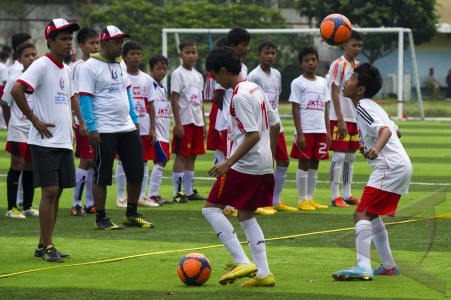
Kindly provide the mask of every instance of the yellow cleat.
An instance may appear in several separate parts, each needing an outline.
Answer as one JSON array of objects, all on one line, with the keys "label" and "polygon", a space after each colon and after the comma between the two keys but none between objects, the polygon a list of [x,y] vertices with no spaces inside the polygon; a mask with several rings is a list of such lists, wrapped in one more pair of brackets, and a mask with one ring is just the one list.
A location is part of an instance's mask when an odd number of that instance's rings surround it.
[{"label": "yellow cleat", "polygon": [[263,209],[273,212],[275,215],[277,212],[278,211],[274,209],[273,206],[266,206],[268,207],[263,207]]},{"label": "yellow cleat", "polygon": [[314,211],[316,210],[315,207],[312,206],[309,200],[305,199],[298,204],[297,208],[302,211]]},{"label": "yellow cleat", "polygon": [[313,200],[309,200],[309,202],[311,205],[312,206],[316,209],[327,209],[328,207],[327,205],[323,205],[318,203],[312,199]]},{"label": "yellow cleat", "polygon": [[238,212],[235,208],[231,207],[233,208],[227,209],[226,208],[222,211],[224,211],[224,215],[227,216],[237,216]]},{"label": "yellow cleat", "polygon": [[259,277],[255,277],[247,281],[240,286],[242,287],[273,287],[275,284],[275,278],[273,274],[272,273],[262,278]]},{"label": "yellow cleat", "polygon": [[276,211],[287,212],[297,212],[298,210],[298,208],[294,207],[292,207],[288,205],[284,202],[280,202],[279,204],[273,207]]},{"label": "yellow cleat", "polygon": [[246,264],[241,264],[237,265],[234,269],[227,273],[222,276],[219,282],[221,285],[225,285],[229,283],[231,284],[235,282],[237,280],[244,277],[249,277],[251,278],[255,276],[257,272],[257,268],[255,264],[251,262],[252,263]]},{"label": "yellow cleat", "polygon": [[260,207],[255,211],[256,216],[257,215],[273,215],[275,214],[274,211],[265,209],[266,208]]}]

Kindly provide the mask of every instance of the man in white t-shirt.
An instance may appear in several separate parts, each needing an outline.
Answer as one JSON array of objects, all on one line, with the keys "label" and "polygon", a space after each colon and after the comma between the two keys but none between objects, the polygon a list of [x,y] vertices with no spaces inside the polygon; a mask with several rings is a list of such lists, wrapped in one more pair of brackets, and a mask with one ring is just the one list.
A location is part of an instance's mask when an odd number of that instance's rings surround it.
[{"label": "man in white t-shirt", "polygon": [[147,221],[137,212],[137,208],[143,176],[142,148],[139,133],[138,115],[135,110],[130,81],[125,70],[120,67],[123,40],[131,35],[122,32],[115,26],[111,25],[104,28],[100,33],[101,52],[93,55],[85,62],[80,71],[79,80],[79,95],[83,118],[88,128],[88,140],[90,145],[95,148],[93,188],[94,201],[96,212],[96,229],[118,230],[122,228],[113,223],[106,217],[105,204],[107,196],[107,186],[112,184],[112,171],[116,151],[121,159],[127,179],[127,203],[126,214],[122,223],[127,226],[134,226],[142,228],[154,228],[153,224]]},{"label": "man in white t-shirt", "polygon": [[[36,60],[20,77],[12,88],[11,93],[17,105],[33,126],[30,131],[28,141],[31,151],[35,187],[41,187],[42,196],[39,209],[40,231],[40,240],[34,255],[48,262],[59,262],[69,255],[60,253],[53,245],[52,237],[57,217],[59,200],[64,188],[71,188],[75,186],[75,171],[72,142],[73,136],[71,99],[74,95],[69,67],[63,63],[64,58],[70,51],[72,46],[73,32],[81,29],[77,23],[69,23],[63,19],[53,19],[45,28],[45,36],[50,53]],[[24,93],[33,93],[33,111],[29,106]]]},{"label": "man in white t-shirt", "polygon": [[[332,275],[335,280],[372,280],[373,276],[384,275],[388,276],[399,275],[400,271],[393,259],[388,239],[387,231],[380,215],[394,216],[401,196],[408,193],[412,172],[412,164],[399,139],[400,133],[385,111],[375,102],[370,99],[377,94],[382,85],[382,79],[378,69],[366,63],[355,68],[351,78],[345,82],[343,94],[351,99],[357,113],[357,123],[359,131],[359,138],[361,145],[361,152],[373,170],[363,194],[354,214],[356,238],[357,266],[336,272]],[[370,248],[373,240],[381,260],[381,265],[372,271],[370,257]]]},{"label": "man in white t-shirt", "polygon": [[[264,235],[255,217],[255,210],[259,207],[272,206],[272,196],[274,188],[273,159],[278,135],[280,130],[279,119],[272,109],[268,107],[265,94],[259,86],[253,83],[245,81],[239,74],[241,70],[241,62],[239,57],[234,54],[233,50],[227,47],[213,49],[208,56],[206,62],[206,68],[219,84],[226,88],[233,88],[234,92],[230,107],[231,122],[230,127],[233,137],[232,147],[228,160],[215,165],[209,171],[209,175],[217,178],[215,183],[202,210],[203,215],[212,226],[220,239],[233,257],[237,266],[231,271],[223,275],[219,282],[223,285],[234,282],[243,277],[255,277],[241,285],[245,287],[262,286],[275,286],[275,278],[270,272],[266,256],[266,251]],[[250,262],[242,247],[230,222],[224,215],[222,211],[226,205],[230,205],[238,209],[238,219],[245,233],[254,262]]]},{"label": "man in white t-shirt", "polygon": [[[9,52],[5,51],[1,51],[0,54],[0,100],[3,95],[4,89],[6,85],[6,83],[8,79],[8,68],[6,64],[6,62],[9,57]],[[2,108],[0,106],[0,129],[6,129],[6,123],[3,116],[2,112]]]}]

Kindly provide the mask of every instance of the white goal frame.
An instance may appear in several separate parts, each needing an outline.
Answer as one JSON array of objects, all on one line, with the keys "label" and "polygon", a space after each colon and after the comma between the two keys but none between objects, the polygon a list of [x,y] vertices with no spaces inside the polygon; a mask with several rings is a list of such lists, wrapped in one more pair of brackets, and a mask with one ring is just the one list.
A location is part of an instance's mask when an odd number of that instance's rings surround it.
[{"label": "white goal frame", "polygon": [[[397,98],[398,102],[397,111],[397,119],[403,119],[403,84],[404,44],[404,34],[408,35],[410,53],[412,62],[413,74],[415,82],[421,121],[424,120],[424,112],[422,100],[421,89],[414,45],[412,31],[408,28],[393,27],[395,28],[356,28],[359,32],[366,33],[398,33],[398,53]],[[219,29],[197,28],[163,28],[162,33],[162,53],[166,58],[168,55],[168,34],[175,34],[176,45],[179,43],[179,38],[178,34],[182,33],[189,34],[224,34],[228,33],[230,29]],[[305,33],[319,35],[320,33],[319,28],[295,28],[291,29],[246,29],[251,34],[288,34]]]}]

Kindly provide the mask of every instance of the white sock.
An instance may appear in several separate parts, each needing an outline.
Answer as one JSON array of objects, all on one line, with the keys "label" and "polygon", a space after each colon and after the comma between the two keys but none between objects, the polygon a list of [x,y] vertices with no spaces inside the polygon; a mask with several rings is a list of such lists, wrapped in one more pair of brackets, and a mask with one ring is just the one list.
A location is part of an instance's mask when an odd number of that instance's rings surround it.
[{"label": "white sock", "polygon": [[174,195],[175,197],[178,192],[182,192],[181,191],[183,180],[183,172],[177,173],[179,172],[173,172],[172,175],[174,191]]},{"label": "white sock", "polygon": [[381,262],[385,268],[391,268],[396,265],[392,256],[388,238],[388,234],[385,226],[382,220],[378,217],[371,221],[372,225],[372,235],[373,241],[380,256]]},{"label": "white sock", "polygon": [[262,277],[266,276],[270,274],[266,253],[265,240],[263,233],[255,217],[250,219],[240,222],[241,226],[243,229],[247,238],[249,247],[251,253],[258,270],[257,276]]},{"label": "white sock", "polygon": [[149,188],[147,196],[149,197],[152,196],[157,196],[158,194],[159,188],[162,182],[164,167],[161,166],[157,164],[153,167],[149,182]]},{"label": "white sock", "polygon": [[22,176],[22,171],[21,174],[19,178],[18,186],[18,190],[17,195],[16,204],[23,204],[23,193]]},{"label": "white sock", "polygon": [[94,206],[94,200],[92,192],[92,184],[93,180],[94,170],[95,169],[91,168],[89,169],[88,170],[88,174],[86,180],[86,196],[85,205],[86,207],[90,207]]},{"label": "white sock", "polygon": [[372,223],[367,220],[361,220],[356,223],[355,227],[356,231],[356,241],[357,261],[357,265],[364,268],[369,269],[371,268],[370,255],[370,251],[372,236]]},{"label": "white sock", "polygon": [[276,166],[274,172],[275,185],[273,195],[273,206],[277,206],[280,202],[280,196],[284,186],[287,175],[286,176],[288,168],[289,167]]},{"label": "white sock", "polygon": [[115,175],[116,184],[117,192],[117,199],[121,199],[126,198],[126,178],[125,173],[123,169],[122,163],[123,162],[119,161],[117,163]]},{"label": "white sock", "polygon": [[220,150],[215,150],[214,157],[214,163],[215,165],[221,163],[225,160],[224,152]]},{"label": "white sock", "polygon": [[307,192],[308,199],[312,201],[313,197],[315,190],[317,182],[317,170],[311,169],[309,169],[308,172]]},{"label": "white sock", "polygon": [[142,199],[144,197],[146,189],[149,176],[148,165],[147,161],[145,162],[144,163],[144,170],[142,184],[141,190],[140,194],[139,199]]},{"label": "white sock", "polygon": [[335,151],[333,155],[330,167],[330,185],[331,189],[332,199],[333,200],[340,196],[339,189],[340,180],[342,175],[342,170],[345,157],[345,153],[343,152],[337,152]]},{"label": "white sock", "polygon": [[85,188],[85,186],[88,174],[88,170],[84,170],[79,168],[77,168],[75,173],[76,179],[76,185],[74,189],[73,203],[72,207],[78,206],[82,206],[82,201],[81,203],[83,192]]},{"label": "white sock", "polygon": [[355,159],[356,153],[345,153],[345,157],[343,167],[343,172],[342,193],[342,198],[346,200],[350,198],[352,194],[351,191],[351,187],[353,176],[353,169],[354,171],[353,163]]},{"label": "white sock", "polygon": [[300,169],[297,169],[296,176],[296,187],[297,185],[299,203],[303,200],[307,198],[307,189],[308,175],[308,171],[304,171]]},{"label": "white sock", "polygon": [[249,264],[250,262],[241,245],[238,239],[235,231],[232,225],[228,219],[224,215],[220,208],[210,207],[202,208],[202,213],[208,222],[211,224],[220,240],[224,245],[232,256],[236,264]]},{"label": "white sock", "polygon": [[183,173],[183,179],[184,191],[185,195],[192,195],[193,193],[193,187],[194,175],[194,171],[186,170]]}]

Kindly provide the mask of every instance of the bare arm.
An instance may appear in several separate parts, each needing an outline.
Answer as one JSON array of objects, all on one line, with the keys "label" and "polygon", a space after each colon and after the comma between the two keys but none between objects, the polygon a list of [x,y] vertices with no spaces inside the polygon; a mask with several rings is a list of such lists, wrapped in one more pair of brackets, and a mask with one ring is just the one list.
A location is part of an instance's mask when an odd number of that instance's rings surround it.
[{"label": "bare arm", "polygon": [[215,90],[213,96],[213,100],[216,104],[220,110],[223,110],[223,99],[225,92],[225,90]]},{"label": "bare arm", "polygon": [[4,103],[2,103],[2,109],[3,115],[5,122],[5,123],[8,127],[9,123],[9,122],[11,114],[11,108],[9,106]]},{"label": "bare arm", "polygon": [[331,145],[331,141],[330,126],[329,112],[328,105],[326,105],[325,108],[325,116],[324,114],[325,119],[325,123],[327,138],[329,147]]},{"label": "bare arm", "polygon": [[184,134],[183,126],[182,126],[180,118],[178,100],[179,102],[179,93],[173,92],[171,94],[171,106],[174,118],[175,128],[175,133],[178,138],[183,138]]},{"label": "bare arm", "polygon": [[300,109],[300,105],[297,103],[292,102],[292,112],[296,133],[296,138],[295,142],[298,148],[303,150],[306,146],[306,142],[305,137],[302,130],[301,124]]},{"label": "bare arm", "polygon": [[207,129],[205,116],[204,107],[202,104],[202,116],[204,124],[203,129],[203,137],[205,141],[207,138]]},{"label": "bare arm", "polygon": [[155,112],[154,101],[150,101],[148,104],[149,115],[150,123],[150,129],[149,136],[151,144],[154,144],[156,141],[156,129]]},{"label": "bare arm", "polygon": [[275,158],[276,148],[278,143],[278,139],[280,132],[280,123],[278,123],[270,127],[270,146],[272,153],[273,161]]},{"label": "bare arm", "polygon": [[332,90],[331,95],[332,101],[332,105],[334,105],[335,112],[337,117],[338,127],[338,135],[339,139],[343,139],[346,137],[347,133],[347,127],[342,114],[339,96],[339,87],[334,84],[332,84]]},{"label": "bare arm", "polygon": [[364,157],[368,159],[373,160],[377,158],[380,152],[386,144],[391,136],[393,134],[392,133],[389,127],[382,127],[379,132],[379,136],[377,141],[374,147],[367,149],[364,154]]}]

